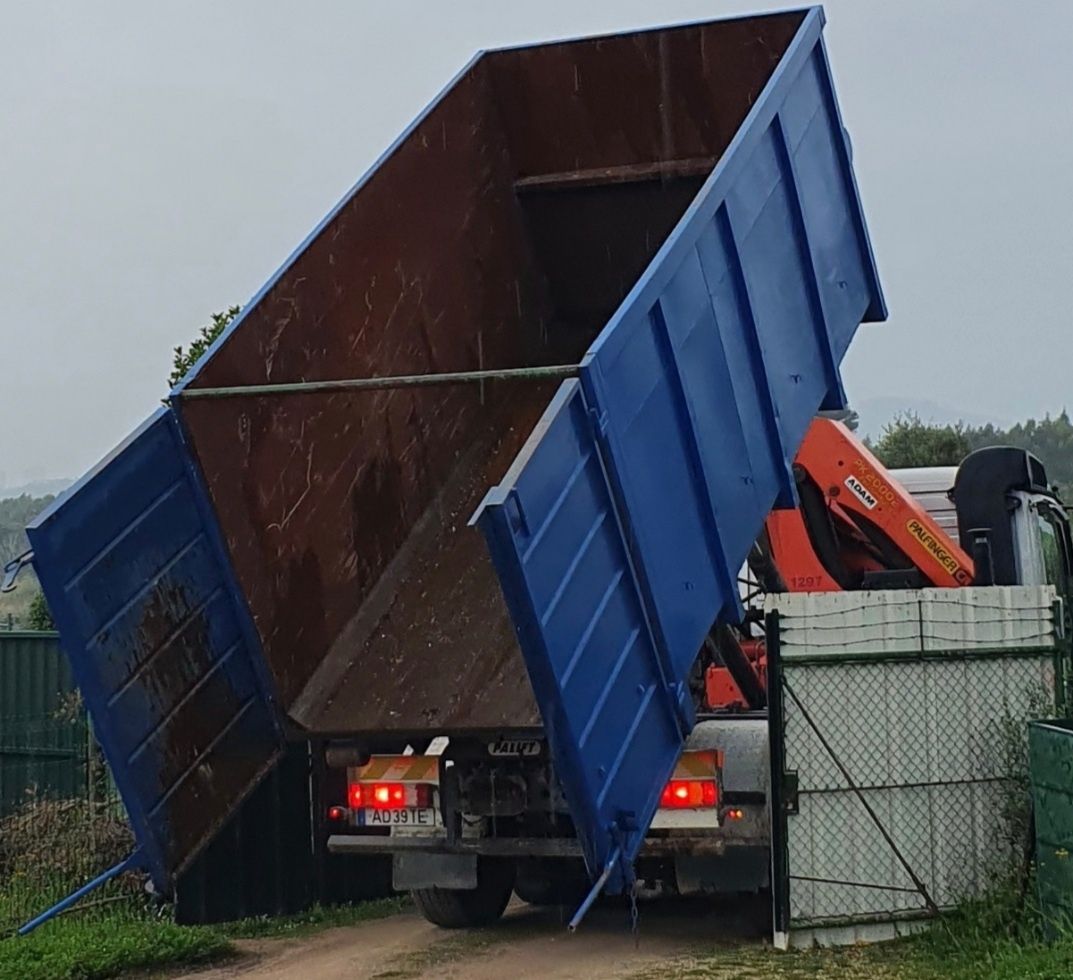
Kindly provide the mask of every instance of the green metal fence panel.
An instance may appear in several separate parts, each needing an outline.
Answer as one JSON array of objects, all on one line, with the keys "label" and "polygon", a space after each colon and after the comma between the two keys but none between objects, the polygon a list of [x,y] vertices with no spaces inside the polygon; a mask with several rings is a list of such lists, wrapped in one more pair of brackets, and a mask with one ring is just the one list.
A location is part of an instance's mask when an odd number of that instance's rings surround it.
[{"label": "green metal fence panel", "polygon": [[32,795],[54,798],[72,798],[85,796],[87,739],[85,718],[78,702],[67,661],[61,651],[57,634],[41,632],[0,632],[0,817],[10,814]]},{"label": "green metal fence panel", "polygon": [[1046,920],[1051,926],[1073,924],[1073,720],[1050,720],[1032,723],[1029,728],[1029,768],[1034,808],[1038,889],[1040,904]]},{"label": "green metal fence panel", "polygon": [[[134,840],[103,760],[90,735],[84,712],[56,633],[28,632],[0,632],[0,937],[9,935],[19,926],[130,853]],[[141,915],[145,902],[140,876],[126,874],[96,893],[79,909],[80,915],[129,913]]]}]

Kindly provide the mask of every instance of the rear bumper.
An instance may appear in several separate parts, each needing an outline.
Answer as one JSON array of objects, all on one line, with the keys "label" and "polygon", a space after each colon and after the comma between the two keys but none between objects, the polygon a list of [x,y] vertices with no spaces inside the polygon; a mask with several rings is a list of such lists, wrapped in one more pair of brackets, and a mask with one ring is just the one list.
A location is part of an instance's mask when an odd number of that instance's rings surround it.
[{"label": "rear bumper", "polygon": [[[380,836],[341,834],[328,837],[328,851],[338,854],[373,854],[396,853],[474,854],[498,857],[552,857],[579,858],[583,855],[579,842],[573,838],[498,838],[494,837],[463,839],[453,842],[440,835]],[[670,857],[683,855],[698,856],[702,855],[719,856],[728,850],[743,847],[766,847],[768,842],[764,840],[710,833],[701,835],[681,835],[647,838],[639,857]]]}]

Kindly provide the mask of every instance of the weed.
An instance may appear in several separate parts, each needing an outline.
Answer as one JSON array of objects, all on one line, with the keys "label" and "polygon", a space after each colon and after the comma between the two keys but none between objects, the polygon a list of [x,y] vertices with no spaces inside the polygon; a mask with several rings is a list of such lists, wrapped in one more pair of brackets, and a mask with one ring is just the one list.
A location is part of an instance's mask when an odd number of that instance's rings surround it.
[{"label": "weed", "polygon": [[351,905],[335,906],[315,906],[307,911],[288,916],[252,918],[229,923],[224,923],[214,927],[219,933],[229,939],[243,939],[297,936],[329,928],[344,927],[397,914],[409,907],[409,899],[403,895]]},{"label": "weed", "polygon": [[[0,821],[0,935],[10,934],[14,929],[128,855],[133,847],[133,836],[118,804],[113,801],[94,804],[80,799],[52,799],[31,793],[24,804]],[[72,915],[81,918],[98,916],[102,907],[111,913],[116,902],[123,905],[125,914],[135,913],[148,903],[139,874],[128,873],[106,884]]]},{"label": "weed", "polygon": [[0,822],[0,876],[39,877],[50,880],[62,878],[79,884],[89,869],[104,869],[117,863],[133,850],[133,835],[120,807],[115,804],[93,805],[81,799],[49,799],[31,794],[23,805]]}]

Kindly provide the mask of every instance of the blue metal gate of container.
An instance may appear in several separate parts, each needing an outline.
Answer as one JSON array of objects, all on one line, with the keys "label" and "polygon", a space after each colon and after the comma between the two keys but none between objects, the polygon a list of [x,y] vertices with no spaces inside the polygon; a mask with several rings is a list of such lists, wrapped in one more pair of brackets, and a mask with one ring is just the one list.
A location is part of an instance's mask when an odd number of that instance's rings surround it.
[{"label": "blue metal gate of container", "polygon": [[251,630],[214,525],[171,410],[160,410],[97,468],[37,518],[28,531],[42,585],[90,715],[99,721],[98,736],[139,841],[140,859],[163,892],[278,757],[282,742],[260,661],[252,655]]},{"label": "blue metal gate of container", "polygon": [[886,316],[822,43],[822,11],[811,10],[750,114],[698,196],[582,361],[579,384],[567,381],[503,483],[491,493],[476,516],[488,539],[592,875],[604,873],[610,890],[622,888],[693,720],[686,681],[704,638],[717,619],[734,620],[741,610],[735,578],[772,505],[794,503],[791,461],[816,410],[844,404],[838,366],[860,321]]}]

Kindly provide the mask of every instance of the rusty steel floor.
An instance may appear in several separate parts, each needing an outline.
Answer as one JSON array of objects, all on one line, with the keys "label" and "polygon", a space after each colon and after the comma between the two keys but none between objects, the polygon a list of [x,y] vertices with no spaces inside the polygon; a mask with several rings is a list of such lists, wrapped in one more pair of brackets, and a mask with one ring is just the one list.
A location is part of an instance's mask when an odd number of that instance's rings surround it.
[{"label": "rusty steel floor", "polygon": [[466,524],[490,487],[498,483],[538,420],[556,386],[545,382],[518,386],[507,401],[490,412],[488,423],[461,457],[454,472],[349,624],[291,709],[291,719],[309,731],[325,734],[372,732],[464,731],[538,726],[541,722],[511,623],[481,532]]}]

